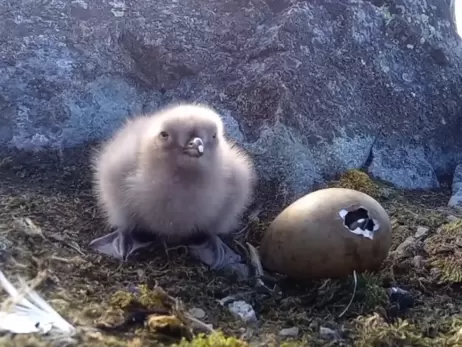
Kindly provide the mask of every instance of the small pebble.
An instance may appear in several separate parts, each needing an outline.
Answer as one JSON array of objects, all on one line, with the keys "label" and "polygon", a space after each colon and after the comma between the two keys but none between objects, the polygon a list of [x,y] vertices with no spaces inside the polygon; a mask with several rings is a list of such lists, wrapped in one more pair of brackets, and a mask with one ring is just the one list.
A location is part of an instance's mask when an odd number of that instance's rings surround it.
[{"label": "small pebble", "polygon": [[95,340],[99,341],[103,341],[104,339],[103,334],[99,331],[88,331],[87,333],[86,331],[86,336],[87,336],[92,339]]},{"label": "small pebble", "polygon": [[[428,279],[424,277],[419,277],[418,280],[419,282],[424,283],[430,283]],[[430,270],[431,271],[434,269]],[[436,271],[438,271],[437,269]]]},{"label": "small pebble", "polygon": [[240,339],[247,340],[251,339],[254,336],[255,332],[251,327],[249,327],[243,328],[245,327],[239,329],[239,330],[241,334],[239,337]]},{"label": "small pebble", "polygon": [[340,339],[340,337],[339,333],[334,330],[331,329],[326,327],[320,327],[320,337],[326,340],[336,340]]},{"label": "small pebble", "polygon": [[145,278],[145,271],[143,269],[139,269],[136,271],[138,278],[142,279]]},{"label": "small pebble", "polygon": [[13,245],[13,243],[7,239],[2,236],[1,238],[0,236],[0,252],[3,252],[9,250]]},{"label": "small pebble", "polygon": [[418,255],[413,258],[414,266],[417,268],[421,268],[422,266],[423,257],[419,255]]},{"label": "small pebble", "polygon": [[382,188],[381,188],[380,192],[383,197],[386,198],[390,198],[394,192],[394,190],[390,188],[384,188],[386,187]]},{"label": "small pebble", "polygon": [[414,244],[416,240],[413,236],[409,236],[397,247],[393,253],[394,253],[399,256],[404,256],[409,248]]},{"label": "small pebble", "polygon": [[246,323],[255,322],[257,321],[256,315],[251,305],[250,305],[244,301],[240,300],[231,303],[227,305],[231,313],[235,316],[241,319]]},{"label": "small pebble", "polygon": [[427,227],[419,226],[417,229],[417,231],[414,236],[415,238],[419,238],[427,236],[429,232],[429,228]]},{"label": "small pebble", "polygon": [[13,243],[7,239],[3,237],[0,237],[0,262],[5,262],[7,257],[9,256]]},{"label": "small pebble", "polygon": [[196,307],[189,309],[189,313],[194,317],[198,319],[201,319],[205,317],[205,311],[200,308],[194,308]]},{"label": "small pebble", "polygon": [[294,337],[298,336],[299,332],[299,328],[297,327],[290,327],[292,328],[287,328],[280,330],[279,335],[283,337]]}]

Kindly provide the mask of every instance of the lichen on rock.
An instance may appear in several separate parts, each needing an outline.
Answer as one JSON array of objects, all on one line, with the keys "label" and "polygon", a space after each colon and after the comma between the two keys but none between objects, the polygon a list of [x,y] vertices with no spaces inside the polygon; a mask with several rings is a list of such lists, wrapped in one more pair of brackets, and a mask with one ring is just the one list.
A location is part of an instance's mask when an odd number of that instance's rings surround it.
[{"label": "lichen on rock", "polygon": [[460,39],[455,31],[447,1],[360,1],[346,4],[336,0],[313,3],[302,1],[228,2],[185,0],[180,7],[174,3],[158,1],[139,1],[128,4],[57,0],[54,6],[39,8],[33,3],[6,2],[0,12],[0,30],[5,36],[0,51],[5,62],[0,75],[0,149],[13,148],[32,150],[51,148],[63,149],[107,138],[128,117],[153,111],[170,102],[183,101],[201,101],[216,107],[226,117],[230,135],[255,156],[261,179],[283,183],[293,195],[298,195],[346,170],[364,167],[375,176],[404,188],[438,188],[440,178],[453,170],[455,164],[462,161],[459,113],[460,82],[457,78],[462,61],[458,47]]}]

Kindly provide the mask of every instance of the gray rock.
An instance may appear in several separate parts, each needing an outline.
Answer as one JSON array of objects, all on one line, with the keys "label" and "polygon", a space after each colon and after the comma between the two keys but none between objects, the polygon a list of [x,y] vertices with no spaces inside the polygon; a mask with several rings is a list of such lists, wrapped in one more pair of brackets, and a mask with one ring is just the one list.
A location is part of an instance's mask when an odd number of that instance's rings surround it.
[{"label": "gray rock", "polygon": [[462,206],[462,189],[459,189],[457,192],[452,195],[448,203],[448,206],[451,207],[457,207]]},{"label": "gray rock", "polygon": [[460,165],[457,165],[454,171],[453,179],[452,184],[452,191],[453,195],[457,194],[462,188],[462,164],[458,164]]},{"label": "gray rock", "polygon": [[417,239],[413,236],[409,236],[399,245],[397,246],[395,250],[391,252],[396,258],[399,258],[406,257],[412,254],[414,249],[416,248]]},{"label": "gray rock", "polygon": [[415,267],[418,268],[422,268],[422,264],[424,260],[425,259],[421,256],[419,255],[415,255],[417,256],[414,256],[413,261]]},{"label": "gray rock", "polygon": [[422,238],[428,235],[430,229],[427,227],[419,226],[414,236],[416,238]]},{"label": "gray rock", "polygon": [[288,328],[282,329],[280,330],[279,335],[283,337],[297,337],[299,333],[299,328],[297,327],[290,327],[292,328]]},{"label": "gray rock", "polygon": [[457,207],[462,206],[462,164],[458,164],[460,165],[457,165],[454,171],[452,183],[452,195],[448,203],[449,208],[450,207]]},{"label": "gray rock", "polygon": [[182,100],[207,102],[222,112],[230,134],[254,155],[262,180],[283,183],[291,194],[300,195],[310,191],[313,185],[351,168],[367,167],[371,174],[405,188],[430,188],[439,186],[438,177],[449,173],[462,158],[461,114],[461,61],[460,40],[455,32],[447,0],[397,0],[393,2],[328,0],[320,2],[278,0],[252,1],[185,0],[180,3],[155,0],[100,2],[57,0],[45,5],[34,2],[8,1],[0,4],[0,29],[2,33],[0,71],[0,147],[33,150],[48,148],[65,148],[108,137],[126,118],[139,113],[152,111],[172,101]]},{"label": "gray rock", "polygon": [[450,222],[454,222],[459,220],[459,218],[453,215],[448,215],[446,218],[447,221]]},{"label": "gray rock", "polygon": [[413,148],[405,146],[398,148],[394,148],[385,144],[381,149],[374,150],[375,160],[373,160],[369,168],[369,172],[373,175],[381,178],[387,181],[393,182],[397,187],[414,189],[419,188],[426,188],[430,189],[439,187],[439,183],[435,172],[432,165],[428,160],[423,147]]},{"label": "gray rock", "polygon": [[326,327],[320,327],[320,331],[319,331],[321,338],[323,338],[325,340],[337,340],[341,339],[341,336],[339,332]]},{"label": "gray rock", "polygon": [[205,311],[203,309],[194,307],[195,308],[191,308],[188,312],[194,317],[198,319],[201,319],[205,317]]},{"label": "gray rock", "polygon": [[10,251],[12,246],[13,246],[13,242],[12,242],[3,236],[0,236],[0,259],[5,256],[9,254]]}]

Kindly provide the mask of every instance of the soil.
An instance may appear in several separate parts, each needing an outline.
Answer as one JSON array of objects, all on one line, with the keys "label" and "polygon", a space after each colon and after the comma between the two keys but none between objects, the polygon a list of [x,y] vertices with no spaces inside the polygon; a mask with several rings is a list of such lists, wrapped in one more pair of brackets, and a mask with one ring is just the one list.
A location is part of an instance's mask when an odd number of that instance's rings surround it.
[{"label": "soil", "polygon": [[[28,280],[37,279],[35,289],[51,306],[79,330],[73,338],[50,339],[36,334],[16,335],[5,333],[0,336],[0,346],[46,346],[50,345],[105,346],[156,346],[174,344],[185,346],[385,346],[462,346],[462,294],[462,228],[461,213],[446,207],[451,191],[447,186],[438,191],[404,191],[376,181],[359,172],[350,173],[329,185],[351,187],[372,194],[388,210],[393,226],[393,244],[380,272],[359,274],[356,293],[350,306],[354,283],[353,276],[343,279],[299,283],[276,276],[276,291],[261,291],[253,280],[241,281],[222,272],[212,271],[192,260],[183,248],[171,250],[167,254],[161,249],[141,252],[124,264],[90,251],[87,246],[93,238],[108,232],[93,198],[88,158],[91,148],[85,147],[62,152],[26,153],[17,151],[5,154],[0,161],[0,254],[3,273],[15,284],[18,276]],[[267,225],[289,201],[272,185],[266,185],[259,196],[261,209],[258,222],[254,220],[239,238],[241,244],[247,241],[256,246]],[[218,300],[230,295],[238,295],[253,307],[259,320],[256,324],[246,323],[232,315]],[[201,308],[205,313],[201,321],[212,326],[217,332],[207,337],[191,339],[198,332],[184,314],[192,308]],[[296,327],[299,331],[296,337],[281,337],[280,329]],[[417,239],[409,239],[419,227],[429,228],[427,234]],[[117,326],[128,318],[132,325]],[[408,246],[395,250],[407,239]]]}]

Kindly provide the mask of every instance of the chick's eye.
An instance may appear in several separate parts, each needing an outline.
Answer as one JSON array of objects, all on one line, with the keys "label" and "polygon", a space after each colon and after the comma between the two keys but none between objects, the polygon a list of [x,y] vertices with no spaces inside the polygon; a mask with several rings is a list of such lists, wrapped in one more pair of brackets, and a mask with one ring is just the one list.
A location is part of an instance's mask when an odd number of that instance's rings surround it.
[{"label": "chick's eye", "polygon": [[213,133],[215,134],[211,137],[214,139],[216,139],[216,133]]},{"label": "chick's eye", "polygon": [[163,138],[168,138],[169,134],[165,131],[161,131],[163,132],[160,132],[160,136]]}]

